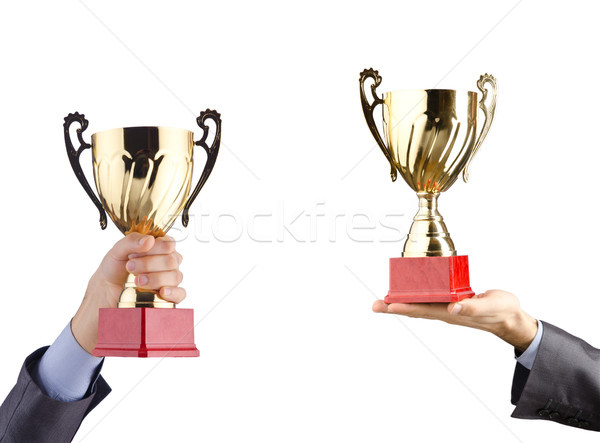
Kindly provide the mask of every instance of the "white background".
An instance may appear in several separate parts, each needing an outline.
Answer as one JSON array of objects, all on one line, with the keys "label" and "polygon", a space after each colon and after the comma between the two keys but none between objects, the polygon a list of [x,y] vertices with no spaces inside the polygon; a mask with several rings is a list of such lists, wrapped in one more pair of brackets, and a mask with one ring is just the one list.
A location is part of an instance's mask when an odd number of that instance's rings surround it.
[{"label": "white background", "polygon": [[[195,309],[198,359],[107,359],[102,373],[114,390],[84,421],[74,441],[283,442],[389,442],[410,441],[485,442],[596,441],[596,434],[545,422],[511,419],[510,389],[514,364],[512,348],[492,335],[435,322],[372,314],[370,304],[388,290],[388,258],[399,255],[418,200],[403,182],[391,183],[387,163],[365,125],[358,94],[358,73],[371,65],[384,77],[381,91],[406,88],[474,89],[478,76],[486,71],[498,77],[499,91],[496,120],[473,166],[470,184],[459,182],[440,198],[440,207],[459,252],[469,255],[472,287],[478,291],[497,287],[517,293],[525,310],[599,346],[597,166],[598,162],[597,15],[593,2],[484,2],[480,1],[376,2],[122,2],[90,0],[62,2],[3,2],[0,13],[1,61],[0,191],[2,195],[2,276],[0,398],[8,393],[27,354],[53,340],[75,312],[88,280],[108,247],[122,236],[112,224],[101,232],[96,211],[70,169],[61,132],[65,114],[80,111],[91,121],[86,136],[105,128],[140,125],[177,126],[197,130],[194,116],[207,107],[219,109],[223,118],[223,146],[213,173],[192,209],[193,218],[186,236],[179,220],[172,231],[179,236],[188,298],[181,306]],[[356,213],[367,214],[366,226],[391,213],[400,232],[394,242],[382,242],[380,227],[360,234],[376,241],[356,242],[346,232],[345,223]],[[243,231],[238,241],[202,240],[198,218],[203,212],[209,230],[222,214],[235,214],[241,226],[218,225],[221,240],[239,228]],[[305,210],[290,236],[274,217],[260,219],[260,242],[250,239],[246,227],[256,214],[274,214],[280,210],[288,222]],[[306,219],[320,202],[321,213],[312,236]],[[342,215],[333,242],[330,226],[337,213]],[[82,164],[92,170],[88,153]]]}]

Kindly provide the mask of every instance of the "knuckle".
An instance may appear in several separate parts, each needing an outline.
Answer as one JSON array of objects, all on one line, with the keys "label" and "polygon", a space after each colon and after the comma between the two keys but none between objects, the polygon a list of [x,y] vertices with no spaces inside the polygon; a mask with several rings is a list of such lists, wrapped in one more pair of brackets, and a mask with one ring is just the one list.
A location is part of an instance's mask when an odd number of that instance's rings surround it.
[{"label": "knuckle", "polygon": [[148,279],[148,283],[145,285],[148,287],[155,288],[159,288],[163,286],[163,282],[161,276],[156,274],[157,273],[150,273],[148,274],[147,275]]},{"label": "knuckle", "polygon": [[179,265],[179,261],[176,255],[174,254],[172,254],[168,256],[167,261],[167,265],[168,269],[176,269]]},{"label": "knuckle", "polygon": [[127,241],[133,242],[139,240],[141,236],[141,234],[135,231],[133,232],[131,232],[124,237],[124,240]]},{"label": "knuckle", "polygon": [[171,253],[175,252],[175,242],[173,241],[165,241],[165,246],[167,253],[171,254]]}]

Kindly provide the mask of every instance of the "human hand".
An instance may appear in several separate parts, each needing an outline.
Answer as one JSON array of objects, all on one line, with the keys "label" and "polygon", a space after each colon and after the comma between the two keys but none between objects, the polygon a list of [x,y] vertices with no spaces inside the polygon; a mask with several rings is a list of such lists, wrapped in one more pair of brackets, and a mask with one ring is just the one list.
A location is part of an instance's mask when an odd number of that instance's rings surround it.
[{"label": "human hand", "polygon": [[137,287],[159,291],[160,298],[179,304],[186,296],[185,289],[178,287],[182,280],[183,276],[179,269],[183,257],[176,252],[174,239],[167,237],[155,238],[151,236],[137,233],[131,233],[115,243],[111,250],[106,254],[98,268],[89,281],[85,295],[79,308],[71,322],[71,327],[73,334],[77,341],[87,352],[91,353],[97,343],[98,313],[100,308],[116,308],[124,284],[130,272],[136,276],[135,283]]},{"label": "human hand", "polygon": [[449,323],[478,329],[490,332],[512,345],[521,352],[527,349],[537,333],[537,321],[522,310],[516,296],[511,293],[500,290],[490,290],[455,303],[395,303],[387,304],[378,299],[373,306],[373,312],[398,314],[411,317],[440,320]]}]

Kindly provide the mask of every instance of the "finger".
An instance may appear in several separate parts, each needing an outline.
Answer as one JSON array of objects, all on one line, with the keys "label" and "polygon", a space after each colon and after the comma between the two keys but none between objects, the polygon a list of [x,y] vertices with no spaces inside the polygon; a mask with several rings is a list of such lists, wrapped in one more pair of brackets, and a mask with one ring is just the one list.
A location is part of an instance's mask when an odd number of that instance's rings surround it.
[{"label": "finger", "polygon": [[447,310],[452,315],[458,315],[472,317],[488,316],[496,314],[502,310],[502,306],[500,301],[492,297],[488,297],[488,292],[486,292],[474,296],[474,297],[465,299],[459,302],[449,304]]},{"label": "finger", "polygon": [[373,311],[377,313],[387,313],[387,307],[388,305],[382,300],[376,300],[373,305],[372,308]]},{"label": "finger", "polygon": [[[456,302],[452,303],[449,303],[447,307],[447,310],[449,314],[454,315],[459,315],[459,313],[461,313],[463,306],[463,305]],[[463,315],[465,315],[464,313],[463,311]]]},{"label": "finger", "polygon": [[390,313],[414,317],[432,319],[444,319],[448,317],[448,313],[446,309],[446,304],[442,303],[390,303],[387,308],[387,312]]},{"label": "finger", "polygon": [[184,288],[178,287],[162,287],[159,292],[160,297],[168,301],[178,304],[186,298],[186,292]]},{"label": "finger", "polygon": [[119,261],[127,260],[128,256],[132,254],[144,254],[155,246],[155,238],[149,235],[145,235],[135,232],[134,232],[127,235],[116,243],[109,252],[110,257]]},{"label": "finger", "polygon": [[131,273],[137,274],[157,272],[175,270],[179,267],[181,256],[179,253],[175,252],[167,255],[148,255],[132,259],[129,260],[126,265],[126,269]]},{"label": "finger", "polygon": [[156,238],[154,243],[152,247],[142,252],[136,253],[135,252],[129,255],[129,259],[149,255],[166,255],[175,252],[176,246],[176,242],[173,238],[168,236]]},{"label": "finger", "polygon": [[170,270],[172,271],[157,272],[145,274],[138,274],[135,279],[135,283],[138,287],[156,290],[158,290],[162,287],[178,286],[182,282],[183,274],[178,270]]},{"label": "finger", "polygon": [[430,318],[436,318],[440,319],[448,316],[445,310],[445,304],[410,303],[396,303],[388,304],[381,300],[377,300],[373,305],[373,311],[379,313],[390,313],[409,316],[411,317]]}]

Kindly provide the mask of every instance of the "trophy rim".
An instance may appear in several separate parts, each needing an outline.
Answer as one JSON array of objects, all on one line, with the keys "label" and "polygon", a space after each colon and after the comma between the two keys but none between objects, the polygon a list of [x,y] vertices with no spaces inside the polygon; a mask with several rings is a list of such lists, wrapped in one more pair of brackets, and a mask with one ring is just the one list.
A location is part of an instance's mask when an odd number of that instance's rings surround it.
[{"label": "trophy rim", "polygon": [[117,131],[122,131],[134,129],[142,129],[146,130],[151,129],[163,130],[176,131],[182,131],[193,135],[193,131],[183,128],[164,126],[129,126],[127,127],[119,127],[107,129],[100,130],[92,134],[92,139],[95,139],[97,135]]},{"label": "trophy rim", "polygon": [[413,89],[400,89],[388,91],[383,92],[384,95],[395,93],[406,92],[430,92],[434,91],[439,92],[449,92],[464,93],[477,95],[478,92],[465,89],[448,89],[442,88],[440,89],[436,88],[422,89],[415,88]]}]

